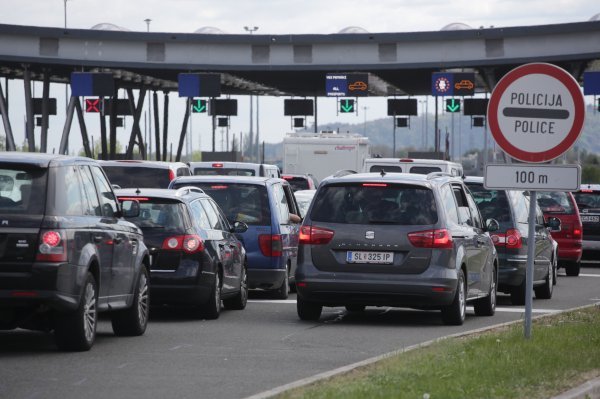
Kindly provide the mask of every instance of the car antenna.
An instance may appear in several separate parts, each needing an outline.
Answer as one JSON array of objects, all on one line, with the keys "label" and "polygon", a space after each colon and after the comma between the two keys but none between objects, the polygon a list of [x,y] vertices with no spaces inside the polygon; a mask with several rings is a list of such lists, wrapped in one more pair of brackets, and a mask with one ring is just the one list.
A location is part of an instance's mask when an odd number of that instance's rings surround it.
[{"label": "car antenna", "polygon": [[139,188],[137,188],[135,192],[138,196],[141,192]]},{"label": "car antenna", "polygon": [[386,174],[385,170],[383,169],[381,169],[380,174],[383,178]]}]

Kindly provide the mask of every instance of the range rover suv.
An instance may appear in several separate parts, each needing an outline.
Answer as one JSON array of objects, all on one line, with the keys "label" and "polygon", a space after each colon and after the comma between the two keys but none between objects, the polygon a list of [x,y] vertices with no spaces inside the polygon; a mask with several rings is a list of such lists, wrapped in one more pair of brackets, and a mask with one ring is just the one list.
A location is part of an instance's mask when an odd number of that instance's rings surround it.
[{"label": "range rover suv", "polygon": [[97,162],[89,158],[33,153],[5,152],[0,155],[0,329],[21,328],[53,332],[57,346],[63,350],[84,351],[90,349],[94,343],[99,312],[109,311],[115,335],[134,336],[145,333],[148,317],[148,275],[149,257],[140,228],[124,219],[109,182]]}]

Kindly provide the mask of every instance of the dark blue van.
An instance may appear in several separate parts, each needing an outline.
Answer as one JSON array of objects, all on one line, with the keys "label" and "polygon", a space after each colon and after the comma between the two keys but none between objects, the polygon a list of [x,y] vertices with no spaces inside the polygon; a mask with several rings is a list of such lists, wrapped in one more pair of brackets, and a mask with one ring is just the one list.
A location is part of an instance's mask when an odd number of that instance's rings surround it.
[{"label": "dark blue van", "polygon": [[300,223],[300,212],[291,187],[288,182],[280,178],[243,176],[185,176],[176,178],[170,183],[169,188],[175,189],[186,186],[197,186],[213,198],[226,215],[230,223],[241,221],[249,225],[246,232],[237,234],[246,249],[248,264],[248,288],[271,291],[277,299],[286,299],[293,282],[297,261],[298,238]]}]

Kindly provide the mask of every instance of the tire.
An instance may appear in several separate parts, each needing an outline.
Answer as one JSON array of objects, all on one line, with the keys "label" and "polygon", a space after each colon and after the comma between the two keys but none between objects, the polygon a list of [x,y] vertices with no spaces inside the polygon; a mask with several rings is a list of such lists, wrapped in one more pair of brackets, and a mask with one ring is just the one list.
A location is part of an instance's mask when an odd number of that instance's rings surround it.
[{"label": "tire", "polygon": [[279,299],[283,300],[288,299],[289,293],[289,271],[287,267],[286,266],[285,272],[285,276],[282,285],[278,289],[273,292],[273,296],[275,299]]},{"label": "tire", "polygon": [[201,313],[204,318],[211,320],[218,319],[220,315],[221,307],[221,282],[220,277],[219,270],[217,269],[213,283],[213,285],[209,299],[207,303],[200,306]]},{"label": "tire", "polygon": [[496,277],[497,279],[496,269],[493,270],[487,297],[481,298],[474,301],[474,309],[475,315],[480,316],[494,316],[496,308],[497,290],[497,286]]},{"label": "tire", "polygon": [[580,262],[570,262],[565,265],[565,269],[566,275],[571,277],[575,277],[579,276],[580,272],[580,266],[581,266]]},{"label": "tire", "polygon": [[242,267],[240,279],[240,289],[238,293],[234,297],[223,300],[223,304],[226,309],[235,310],[242,310],[246,308],[248,297],[248,289],[247,278],[246,265],[243,265]]},{"label": "tire", "polygon": [[442,308],[442,319],[445,325],[462,325],[466,317],[466,284],[464,274],[462,270],[459,270],[458,275],[458,279],[456,293],[452,304]]},{"label": "tire", "polygon": [[345,307],[348,312],[362,312],[365,310],[366,306],[364,305],[348,304],[350,305],[346,305]]},{"label": "tire", "polygon": [[549,267],[548,274],[543,285],[534,288],[535,295],[537,299],[551,299],[552,297],[554,284],[553,281],[553,277],[554,275],[553,270],[555,266],[555,262],[554,258]]},{"label": "tire", "polygon": [[512,288],[510,294],[511,304],[517,306],[521,306],[525,305],[526,285],[526,280],[524,279],[522,283],[518,286]]},{"label": "tire", "polygon": [[298,297],[297,300],[297,312],[300,319],[304,321],[316,321],[320,318],[322,311],[322,305],[314,303],[304,301],[302,298]]},{"label": "tire", "polygon": [[150,303],[149,288],[149,277],[148,270],[142,266],[134,292],[134,299],[131,307],[113,312],[111,315],[111,322],[114,333],[118,336],[139,336],[144,334],[148,323]]},{"label": "tire", "polygon": [[97,284],[92,274],[88,272],[83,291],[78,308],[74,311],[57,315],[54,332],[56,345],[60,350],[71,351],[87,351],[91,349],[95,340],[97,324]]}]

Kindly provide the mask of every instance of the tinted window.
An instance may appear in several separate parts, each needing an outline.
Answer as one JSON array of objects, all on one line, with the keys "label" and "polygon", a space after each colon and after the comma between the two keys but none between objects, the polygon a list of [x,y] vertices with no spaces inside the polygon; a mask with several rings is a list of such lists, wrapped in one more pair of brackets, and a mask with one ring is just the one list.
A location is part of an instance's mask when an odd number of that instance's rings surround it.
[{"label": "tinted window", "polygon": [[437,167],[416,166],[415,166],[410,168],[410,173],[421,174],[428,174],[434,172],[441,172],[441,168]]},{"label": "tinted window", "polygon": [[511,191],[510,199],[513,205],[513,209],[515,214],[515,221],[518,223],[528,223],[529,211],[529,201],[521,191]]},{"label": "tinted window", "polygon": [[56,197],[55,204],[58,215],[77,216],[85,215],[84,214],[82,186],[76,166],[68,166],[66,167],[60,167],[56,169]]},{"label": "tinted window", "polygon": [[201,205],[200,200],[196,200],[190,204],[190,208],[192,212],[193,218],[193,222],[199,227],[205,230],[211,229],[210,223],[203,206]]},{"label": "tinted window", "polygon": [[565,192],[537,192],[537,201],[539,205],[544,213],[561,214],[572,214],[575,212],[575,208],[571,202],[571,198],[569,194]]},{"label": "tinted window", "polygon": [[182,176],[187,176],[191,175],[189,168],[187,168],[181,167],[183,168],[178,168],[176,174],[177,177]]},{"label": "tinted window", "polygon": [[437,223],[437,213],[433,193],[428,189],[414,186],[387,184],[382,186],[369,186],[358,183],[357,184],[329,185],[322,188],[316,195],[310,216],[313,221],[320,222],[342,223],[351,224],[355,223],[364,224],[371,223],[409,225],[432,224]]},{"label": "tinted window", "polygon": [[103,168],[111,184],[115,184],[123,188],[168,188],[170,181],[168,169],[160,168],[125,166],[116,166],[102,165]]},{"label": "tinted window", "polygon": [[374,165],[370,167],[369,172],[381,172],[382,170],[386,172],[398,173],[402,173],[402,169],[400,166],[386,165]]},{"label": "tinted window", "polygon": [[115,212],[118,210],[117,203],[114,194],[110,185],[100,168],[96,166],[92,166],[91,169],[95,179],[98,189],[102,210],[102,215],[104,216],[113,217]]},{"label": "tinted window", "polygon": [[589,209],[600,209],[600,191],[582,190],[582,191],[574,193],[573,194],[575,198],[577,204],[580,210]]},{"label": "tinted window", "polygon": [[84,202],[84,211],[86,215],[102,216],[101,209],[93,179],[91,172],[88,166],[80,166],[81,180],[82,178],[84,197],[88,200]]},{"label": "tinted window", "polygon": [[33,168],[16,165],[12,167],[3,164],[4,168],[0,170],[0,213],[7,214],[43,214],[45,205],[47,178],[47,169]]},{"label": "tinted window", "polygon": [[293,191],[304,190],[309,189],[310,187],[307,178],[299,177],[291,177],[289,176],[285,177],[284,175],[284,179],[292,186]]},{"label": "tinted window", "polygon": [[230,224],[236,221],[242,221],[250,225],[271,225],[271,216],[267,190],[265,186],[259,185],[238,183],[186,183],[174,184],[172,188],[176,189],[185,186],[195,186],[200,188],[213,199],[225,214]]},{"label": "tinted window", "polygon": [[273,186],[273,190],[276,207],[279,215],[279,222],[282,224],[287,224],[290,218],[289,214],[290,212],[283,188],[280,184],[276,184]]},{"label": "tinted window", "polygon": [[163,229],[172,232],[184,232],[185,228],[181,212],[182,210],[179,202],[163,199],[151,199],[147,201],[140,201],[140,212],[138,217],[134,218],[128,218],[128,220],[134,223],[144,230],[147,229]]},{"label": "tinted window", "polygon": [[217,212],[210,203],[208,199],[206,199],[201,201],[202,205],[203,206],[209,221],[210,228],[216,230],[223,230],[223,225],[222,227],[221,221]]},{"label": "tinted window", "polygon": [[442,187],[441,193],[442,203],[448,217],[449,221],[454,222],[452,223],[458,224],[459,222],[458,211],[455,196],[452,189],[449,184]]},{"label": "tinted window", "polygon": [[241,176],[255,176],[256,174],[255,170],[249,169],[225,168],[194,168],[194,175],[218,175]]},{"label": "tinted window", "polygon": [[501,223],[509,223],[511,219],[510,209],[507,197],[505,191],[501,190],[487,190],[480,184],[467,184],[478,207],[484,221],[485,220],[492,218]]}]

